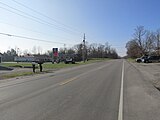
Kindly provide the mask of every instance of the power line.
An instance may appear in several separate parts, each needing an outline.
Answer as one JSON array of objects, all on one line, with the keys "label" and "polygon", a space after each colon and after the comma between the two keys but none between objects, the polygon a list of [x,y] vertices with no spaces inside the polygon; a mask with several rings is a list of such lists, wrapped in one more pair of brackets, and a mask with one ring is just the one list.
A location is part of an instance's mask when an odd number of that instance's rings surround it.
[{"label": "power line", "polygon": [[[67,31],[70,32],[70,31],[66,29],[66,31],[62,29],[64,28],[58,27],[58,26],[48,22],[39,18],[34,16],[22,11],[12,7],[4,3],[0,2],[0,4],[1,4],[10,8],[14,10],[24,14],[30,17],[32,17],[28,19],[31,19],[32,18],[32,20],[42,24],[48,25],[54,27],[52,26],[57,27],[55,28],[61,30],[65,32]],[[24,17],[24,15],[22,15],[20,16]],[[26,17],[24,18],[28,18],[29,17]],[[14,12],[13,12],[11,13],[16,13]],[[6,8],[5,7],[5,9],[6,9]],[[10,9],[10,11],[11,11],[11,10]],[[18,13],[18,15],[19,15],[19,14]],[[34,18],[34,19],[33,20],[33,18]],[[36,20],[35,21],[35,19],[36,19]]]},{"label": "power line", "polygon": [[41,22],[31,18],[23,15],[10,10],[6,8],[0,6],[0,8],[12,13],[13,13],[22,17],[32,20],[41,24],[44,24],[45,26],[45,24]]},{"label": "power line", "polygon": [[[46,34],[46,33],[35,30],[23,27],[14,25],[13,24],[5,23],[0,21],[0,23],[4,24],[18,28],[28,31],[33,32],[40,34],[50,35],[51,34]],[[67,39],[56,35],[53,36],[58,37],[66,40],[70,38],[67,38]],[[78,42],[78,41],[77,40],[77,42]]]},{"label": "power line", "polygon": [[[1,35],[5,35],[6,36],[19,38],[31,40],[37,41],[50,43],[63,44],[63,45],[67,43],[55,42],[42,39],[34,38],[23,36],[10,34],[8,33],[0,33]],[[69,44],[67,45],[71,45],[73,44]]]},{"label": "power line", "polygon": [[[24,17],[33,21],[37,22],[41,24],[47,25],[51,27],[52,25],[52,27],[56,27],[56,29],[61,30],[68,33],[73,34],[73,32],[65,28],[63,28],[48,22],[39,18],[29,14],[18,9],[12,7],[4,3],[0,2],[0,4],[8,7],[9,8],[19,12],[22,13],[22,14],[17,13],[10,10],[6,8],[0,7],[1,8],[8,11],[18,15],[22,17]],[[27,16],[21,15],[24,14],[27,15]],[[28,15],[29,17],[27,17]]]},{"label": "power line", "polygon": [[[72,35],[73,32],[72,31],[68,30],[65,28],[63,28],[48,22],[44,20],[34,16],[22,11],[12,7],[4,3],[0,2],[0,4],[4,5],[12,9],[22,13],[26,15],[27,15],[27,16],[25,16],[21,14],[14,12],[5,8],[0,7],[1,8],[13,13],[18,15],[22,17],[24,17],[28,19],[32,19],[30,20],[37,22],[41,24],[50,26],[51,27],[52,26],[53,28],[53,26],[57,28],[55,29],[61,30],[65,32],[71,33]],[[47,16],[47,15],[41,13],[23,4],[15,0],[11,0],[14,2],[24,7],[25,8],[26,8],[32,11],[37,14],[49,19],[53,21],[54,21],[54,22],[69,28],[71,29],[74,29],[74,33],[75,31],[76,31],[78,30],[76,30],[73,28],[71,28],[71,27],[60,22],[52,18]],[[78,31],[79,33],[82,33],[80,32]],[[92,39],[92,40],[96,41],[93,39]],[[30,17],[26,17],[28,16],[29,16]]]},{"label": "power line", "polygon": [[32,11],[35,13],[47,18],[57,23],[69,28],[75,30],[80,33],[82,33],[80,31],[74,28],[69,26],[54,19],[44,14],[42,14],[42,13],[35,10],[19,2],[15,0],[11,0],[14,2]]}]

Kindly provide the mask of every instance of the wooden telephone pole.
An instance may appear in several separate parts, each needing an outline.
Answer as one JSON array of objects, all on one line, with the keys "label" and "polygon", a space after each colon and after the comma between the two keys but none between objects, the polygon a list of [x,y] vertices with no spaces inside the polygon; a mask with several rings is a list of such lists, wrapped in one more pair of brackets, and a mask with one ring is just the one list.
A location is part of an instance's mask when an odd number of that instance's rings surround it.
[{"label": "wooden telephone pole", "polygon": [[85,52],[86,54],[85,50],[86,52],[85,48],[86,49],[85,45],[85,41],[86,37],[85,38],[85,34],[84,32],[83,43],[83,62],[85,63],[86,58],[85,57]]},{"label": "wooden telephone pole", "polygon": [[160,56],[160,36],[158,32],[157,38],[158,42],[157,40],[157,48],[158,46],[157,50],[158,48],[158,56]]}]

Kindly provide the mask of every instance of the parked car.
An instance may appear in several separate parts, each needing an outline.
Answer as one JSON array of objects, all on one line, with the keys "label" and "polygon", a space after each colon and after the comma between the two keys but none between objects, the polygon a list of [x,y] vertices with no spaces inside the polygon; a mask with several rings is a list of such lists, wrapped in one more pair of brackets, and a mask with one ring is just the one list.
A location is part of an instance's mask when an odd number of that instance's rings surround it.
[{"label": "parked car", "polygon": [[160,56],[149,56],[143,61],[146,63],[159,62],[160,62]]},{"label": "parked car", "polygon": [[137,63],[144,62],[145,62],[145,60],[149,57],[147,56],[142,56],[141,58],[137,58],[136,61]]},{"label": "parked car", "polygon": [[66,57],[65,62],[64,60],[65,64],[66,64],[70,63],[75,64],[75,62],[74,58],[70,57]]}]

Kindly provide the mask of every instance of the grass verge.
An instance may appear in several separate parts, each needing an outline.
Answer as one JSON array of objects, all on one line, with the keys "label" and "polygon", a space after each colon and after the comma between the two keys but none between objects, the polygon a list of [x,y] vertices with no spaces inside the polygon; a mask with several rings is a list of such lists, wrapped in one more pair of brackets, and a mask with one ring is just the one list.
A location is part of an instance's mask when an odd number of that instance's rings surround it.
[{"label": "grass verge", "polygon": [[[97,62],[103,62],[101,61],[111,60],[109,59],[98,59],[94,58],[94,59],[84,62],[86,63],[82,62],[77,62],[74,64],[67,64],[63,63],[55,64],[49,63],[45,63],[41,66],[43,66],[43,71],[45,71],[41,73],[45,73],[49,72],[49,70],[59,69],[63,68],[72,67],[76,66],[89,64]],[[15,72],[11,73],[13,72],[2,74],[0,77],[0,79],[6,79],[18,77],[23,76],[27,76],[36,74],[40,74],[40,72],[39,71],[35,73],[32,72],[32,68],[31,71],[18,72]],[[21,68],[26,67],[32,67],[32,64],[30,63],[20,63],[12,62],[14,63],[9,63],[5,62],[7,63],[1,63],[0,65],[2,65],[6,67],[17,67]],[[36,66],[38,67],[38,63]]]},{"label": "grass verge", "polygon": [[109,60],[107,59],[96,59],[98,60],[93,59],[95,60],[91,60],[84,62],[86,63],[82,62],[77,62],[74,64],[69,64],[61,63],[57,64],[45,63],[43,64],[43,68],[46,69],[58,69],[62,68],[71,67],[82,65],[91,64],[91,63],[100,62],[105,60]]},{"label": "grass verge", "polygon": [[1,79],[7,79],[17,77],[24,76],[33,75],[35,73],[31,72],[22,72],[20,73],[15,73],[5,74],[1,75]]},{"label": "grass verge", "polygon": [[127,61],[131,62],[135,62],[135,59],[133,58],[128,58]]}]

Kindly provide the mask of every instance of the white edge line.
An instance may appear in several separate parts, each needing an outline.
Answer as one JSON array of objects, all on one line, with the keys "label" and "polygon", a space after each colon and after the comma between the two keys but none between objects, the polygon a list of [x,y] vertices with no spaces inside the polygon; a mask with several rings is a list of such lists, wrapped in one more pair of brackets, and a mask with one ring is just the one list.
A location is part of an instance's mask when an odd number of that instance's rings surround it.
[{"label": "white edge line", "polygon": [[123,88],[124,74],[124,61],[123,59],[122,70],[121,83],[120,95],[119,108],[118,116],[118,120],[123,120]]}]

